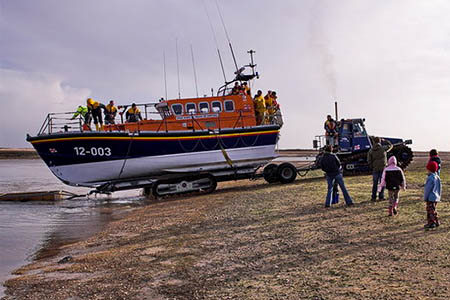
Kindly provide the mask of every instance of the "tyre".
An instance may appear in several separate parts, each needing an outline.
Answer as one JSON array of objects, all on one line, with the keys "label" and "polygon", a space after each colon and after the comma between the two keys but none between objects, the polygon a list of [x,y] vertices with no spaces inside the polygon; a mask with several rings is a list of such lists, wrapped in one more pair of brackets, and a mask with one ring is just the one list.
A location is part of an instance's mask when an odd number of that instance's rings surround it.
[{"label": "tyre", "polygon": [[161,197],[161,196],[158,191],[158,187],[160,183],[157,181],[153,183],[151,193],[155,200],[156,199],[157,199]]},{"label": "tyre", "polygon": [[297,170],[293,164],[289,163],[283,163],[278,166],[277,170],[279,181],[282,183],[289,183],[293,182],[296,178],[297,174]]},{"label": "tyre", "polygon": [[210,182],[210,186],[206,188],[202,188],[201,190],[205,193],[211,193],[215,190],[217,186],[217,182],[214,176],[210,175],[209,175],[205,178],[208,178]]},{"label": "tyre", "polygon": [[280,181],[280,180],[278,177],[278,165],[274,164],[269,164],[264,168],[263,172],[263,176],[265,180],[269,183],[274,183]]},{"label": "tyre", "polygon": [[266,166],[263,171],[263,176],[265,180],[269,183],[275,183],[279,181],[278,173],[277,168],[278,170],[278,166],[275,164],[270,164]]}]

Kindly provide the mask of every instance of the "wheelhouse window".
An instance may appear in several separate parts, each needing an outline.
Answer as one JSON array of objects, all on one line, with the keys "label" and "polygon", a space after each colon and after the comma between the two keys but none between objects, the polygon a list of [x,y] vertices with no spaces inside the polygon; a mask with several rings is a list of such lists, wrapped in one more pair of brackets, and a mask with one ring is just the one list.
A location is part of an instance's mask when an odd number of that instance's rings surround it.
[{"label": "wheelhouse window", "polygon": [[225,100],[224,103],[224,107],[226,112],[230,112],[234,111],[234,104],[233,100]]},{"label": "wheelhouse window", "polygon": [[354,135],[357,136],[365,136],[367,135],[363,126],[359,123],[354,123],[353,126]]},{"label": "wheelhouse window", "polygon": [[186,106],[186,112],[189,114],[196,113],[196,107],[195,103],[187,103]]},{"label": "wheelhouse window", "polygon": [[212,108],[212,111],[215,112],[221,112],[222,110],[222,103],[219,101],[213,101],[211,104]]},{"label": "wheelhouse window", "polygon": [[209,113],[209,106],[208,102],[202,102],[200,103],[199,104],[199,111],[202,113]]},{"label": "wheelhouse window", "polygon": [[171,106],[172,110],[175,115],[181,115],[183,112],[183,108],[182,104],[172,104]]}]

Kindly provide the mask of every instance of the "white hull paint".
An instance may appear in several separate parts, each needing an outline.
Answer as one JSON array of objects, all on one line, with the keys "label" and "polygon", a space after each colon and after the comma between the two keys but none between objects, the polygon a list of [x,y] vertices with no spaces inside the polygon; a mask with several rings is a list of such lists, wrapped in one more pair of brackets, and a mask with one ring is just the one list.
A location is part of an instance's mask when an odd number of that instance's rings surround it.
[{"label": "white hull paint", "polygon": [[[89,186],[94,187],[106,182],[114,180],[149,176],[167,173],[192,172],[206,171],[231,168],[220,149],[215,151],[197,152],[169,155],[136,158],[123,160],[118,160],[61,166],[56,166],[50,167],[51,171],[61,180],[70,185],[81,186]],[[276,157],[275,150],[275,145],[268,145],[264,146],[229,149],[225,150],[231,160],[234,167],[257,166],[266,163]]]}]

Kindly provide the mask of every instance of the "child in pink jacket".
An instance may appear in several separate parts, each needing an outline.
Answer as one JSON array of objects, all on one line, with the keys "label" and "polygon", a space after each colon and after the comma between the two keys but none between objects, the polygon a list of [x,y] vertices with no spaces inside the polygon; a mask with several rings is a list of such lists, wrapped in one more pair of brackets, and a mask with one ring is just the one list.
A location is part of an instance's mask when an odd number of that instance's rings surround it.
[{"label": "child in pink jacket", "polygon": [[406,182],[404,174],[402,169],[397,166],[397,160],[395,156],[391,156],[388,161],[388,166],[384,170],[382,176],[381,182],[378,188],[378,192],[384,187],[388,190],[389,212],[388,210],[389,216],[396,215],[398,211],[399,193],[400,189],[405,190],[406,188]]}]

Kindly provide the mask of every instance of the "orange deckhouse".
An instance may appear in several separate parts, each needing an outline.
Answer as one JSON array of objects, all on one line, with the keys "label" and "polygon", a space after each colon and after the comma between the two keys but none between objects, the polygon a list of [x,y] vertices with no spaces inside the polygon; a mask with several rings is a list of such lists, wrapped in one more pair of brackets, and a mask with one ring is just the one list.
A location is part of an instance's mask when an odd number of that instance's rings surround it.
[{"label": "orange deckhouse", "polygon": [[211,97],[168,100],[153,104],[149,104],[137,105],[141,108],[144,120],[138,122],[128,123],[123,123],[115,125],[108,125],[104,127],[104,131],[154,131],[159,132],[182,131],[191,130],[195,131],[208,129],[219,130],[224,128],[251,127],[256,126],[255,113],[251,96],[240,93],[237,95],[232,95]]}]

